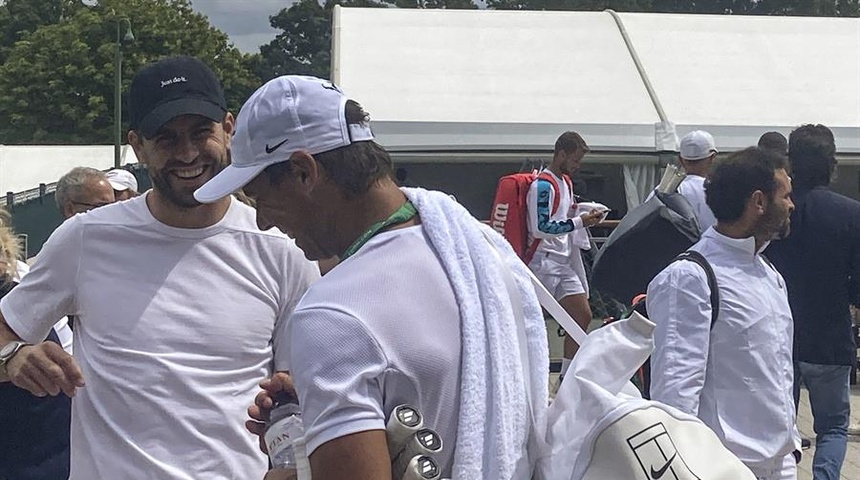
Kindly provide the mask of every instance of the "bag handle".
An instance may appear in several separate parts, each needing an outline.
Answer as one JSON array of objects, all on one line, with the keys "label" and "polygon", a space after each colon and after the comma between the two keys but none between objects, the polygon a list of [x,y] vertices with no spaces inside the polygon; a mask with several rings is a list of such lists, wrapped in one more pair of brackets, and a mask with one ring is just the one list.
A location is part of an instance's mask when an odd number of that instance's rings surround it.
[{"label": "bag handle", "polygon": [[[581,346],[587,335],[584,331],[564,309],[528,267],[526,269],[541,306],[550,314],[576,343]],[[509,267],[504,262],[493,244],[489,232],[482,230],[490,246],[494,256],[500,264],[512,303],[515,299],[519,305],[513,305],[514,314],[518,325],[518,334],[522,329],[522,334],[525,335],[525,322],[521,306],[522,300]]]}]

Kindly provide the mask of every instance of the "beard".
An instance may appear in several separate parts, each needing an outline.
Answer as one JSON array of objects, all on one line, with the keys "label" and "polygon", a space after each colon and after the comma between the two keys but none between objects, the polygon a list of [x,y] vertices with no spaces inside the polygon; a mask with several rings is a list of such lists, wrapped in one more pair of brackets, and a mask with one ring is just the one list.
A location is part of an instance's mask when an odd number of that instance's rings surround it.
[{"label": "beard", "polygon": [[787,237],[790,233],[790,220],[786,219],[779,228],[775,234],[774,239],[783,239]]},{"label": "beard", "polygon": [[[199,187],[189,188],[178,187],[171,183],[170,176],[166,168],[156,172],[150,171],[150,178],[154,189],[166,200],[173,205],[182,209],[191,209],[203,204],[196,200],[193,195],[195,190]],[[211,169],[209,180],[222,171],[227,166],[222,162],[213,162],[208,165]]]},{"label": "beard", "polygon": [[790,233],[790,215],[788,211],[784,211],[778,208],[772,203],[767,208],[761,222],[759,229],[766,238],[773,240],[785,239]]}]

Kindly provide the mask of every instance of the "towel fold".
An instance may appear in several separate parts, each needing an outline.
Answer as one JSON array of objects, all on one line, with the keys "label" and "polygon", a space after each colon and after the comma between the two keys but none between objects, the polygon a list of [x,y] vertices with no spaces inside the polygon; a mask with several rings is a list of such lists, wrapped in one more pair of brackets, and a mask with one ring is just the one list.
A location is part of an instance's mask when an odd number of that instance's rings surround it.
[{"label": "towel fold", "polygon": [[[537,454],[532,442],[545,438],[548,385],[548,351],[546,329],[541,309],[529,280],[526,268],[503,237],[478,221],[463,207],[444,193],[412,188],[402,188],[418,211],[425,231],[451,283],[460,309],[461,325],[461,394],[452,478],[468,480],[525,480],[531,478]],[[492,251],[493,246],[512,272],[523,303],[528,365],[521,358],[517,336],[517,326],[504,281],[502,266]],[[483,230],[490,231],[489,242]],[[528,368],[529,375],[524,375],[524,368]]]}]

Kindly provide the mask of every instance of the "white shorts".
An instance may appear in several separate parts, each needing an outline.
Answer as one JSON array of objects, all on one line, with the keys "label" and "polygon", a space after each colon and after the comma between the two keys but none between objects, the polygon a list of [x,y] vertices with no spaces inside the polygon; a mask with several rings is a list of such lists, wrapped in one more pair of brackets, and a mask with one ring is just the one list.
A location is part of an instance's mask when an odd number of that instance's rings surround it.
[{"label": "white shorts", "polygon": [[580,252],[578,251],[568,259],[558,257],[538,250],[529,264],[529,268],[533,271],[535,275],[553,296],[557,300],[573,295],[584,294],[588,296],[589,290],[585,271]]}]

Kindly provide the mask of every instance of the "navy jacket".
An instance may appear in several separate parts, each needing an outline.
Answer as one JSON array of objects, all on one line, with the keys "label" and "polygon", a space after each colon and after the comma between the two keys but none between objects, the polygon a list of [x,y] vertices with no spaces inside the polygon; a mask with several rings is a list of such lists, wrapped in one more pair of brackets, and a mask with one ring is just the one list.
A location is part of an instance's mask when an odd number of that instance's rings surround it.
[{"label": "navy jacket", "polygon": [[784,277],[787,283],[790,304],[794,319],[794,361],[828,365],[854,365],[857,360],[857,353],[851,329],[849,303],[860,304],[860,202],[832,192],[823,186],[810,189],[796,189],[793,197],[795,209],[791,216],[791,233],[786,239],[773,242],[766,251],[767,255]]},{"label": "navy jacket", "polygon": [[[69,475],[70,398],[62,393],[56,396],[37,397],[9,382],[0,383],[0,478],[11,480],[54,480],[67,479]],[[0,286],[0,298],[9,291],[14,284]],[[56,334],[52,329],[47,340],[60,343]]]}]

